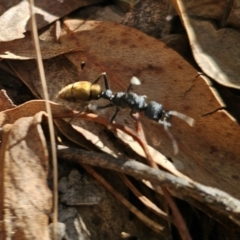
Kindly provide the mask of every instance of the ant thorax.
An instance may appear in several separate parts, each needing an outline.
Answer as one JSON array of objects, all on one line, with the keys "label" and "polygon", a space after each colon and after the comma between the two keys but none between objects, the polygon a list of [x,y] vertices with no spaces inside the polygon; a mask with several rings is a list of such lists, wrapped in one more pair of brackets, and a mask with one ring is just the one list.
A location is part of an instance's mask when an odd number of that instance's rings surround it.
[{"label": "ant thorax", "polygon": [[120,108],[129,108],[131,109],[131,113],[135,113],[137,112],[144,111],[147,106],[147,104],[145,101],[146,96],[140,96],[135,93],[129,92],[131,93],[119,92],[115,94],[111,101],[114,105]]},{"label": "ant thorax", "polygon": [[113,92],[109,89],[107,89],[101,93],[101,98],[107,99],[107,100],[111,101],[114,96],[113,97]]},{"label": "ant thorax", "polygon": [[145,116],[148,118],[158,122],[162,117],[163,110],[163,106],[160,104],[154,101],[150,101],[148,104],[148,105],[145,111]]}]

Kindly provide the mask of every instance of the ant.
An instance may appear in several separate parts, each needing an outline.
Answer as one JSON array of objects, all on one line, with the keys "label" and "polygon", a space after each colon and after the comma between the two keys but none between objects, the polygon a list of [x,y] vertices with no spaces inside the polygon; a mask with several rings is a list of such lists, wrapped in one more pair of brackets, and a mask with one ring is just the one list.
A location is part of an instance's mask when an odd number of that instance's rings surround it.
[{"label": "ant", "polygon": [[[183,120],[191,126],[194,124],[194,119],[176,111],[165,111],[163,107],[160,103],[154,101],[146,102],[147,96],[143,95],[139,95],[130,91],[132,85],[140,85],[141,83],[139,79],[135,77],[132,77],[130,84],[125,92],[118,92],[114,94],[110,88],[108,82],[107,74],[104,72],[92,83],[88,81],[81,81],[68,85],[61,90],[58,95],[61,98],[69,100],[76,99],[87,101],[93,100],[97,100],[101,98],[108,100],[110,103],[104,106],[92,105],[88,107],[91,110],[95,110],[102,109],[115,106],[116,110],[110,121],[112,123],[121,109],[127,108],[131,108],[130,115],[134,118],[133,113],[144,112],[144,114],[147,118],[156,122],[163,125],[165,130],[170,138],[172,139],[175,155],[178,151],[178,147],[176,141],[171,133],[167,128],[171,126],[170,119],[172,115],[176,116]],[[98,82],[102,77],[104,80],[105,90],[102,89]]]}]

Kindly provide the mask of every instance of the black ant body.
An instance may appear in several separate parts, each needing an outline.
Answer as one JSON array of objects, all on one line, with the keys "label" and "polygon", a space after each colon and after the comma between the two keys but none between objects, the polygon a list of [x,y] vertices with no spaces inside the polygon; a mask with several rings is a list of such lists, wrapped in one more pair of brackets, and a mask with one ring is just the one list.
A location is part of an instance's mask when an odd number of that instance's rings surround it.
[{"label": "black ant body", "polygon": [[[115,118],[117,114],[121,109],[130,108],[131,110],[130,114],[134,119],[133,115],[134,113],[143,112],[147,118],[156,122],[163,125],[169,136],[172,139],[175,153],[179,152],[176,141],[168,129],[171,125],[170,120],[171,115],[175,115],[183,120],[191,126],[194,124],[194,120],[191,118],[181,113],[174,111],[170,111],[168,112],[164,110],[162,104],[158,103],[154,101],[146,102],[146,95],[139,95],[130,91],[132,85],[139,85],[141,84],[138,78],[134,77],[132,78],[129,86],[125,92],[118,92],[114,94],[110,88],[108,83],[108,79],[106,73],[102,73],[93,83],[86,81],[80,81],[69,85],[62,89],[59,93],[59,97],[70,100],[72,99],[87,100],[96,100],[102,98],[108,100],[110,103],[105,106],[101,106],[93,105],[89,107],[91,110],[95,110],[102,109],[115,106],[116,110],[110,121],[112,123]],[[105,86],[105,90],[102,90],[101,86],[97,83],[103,76]]]}]

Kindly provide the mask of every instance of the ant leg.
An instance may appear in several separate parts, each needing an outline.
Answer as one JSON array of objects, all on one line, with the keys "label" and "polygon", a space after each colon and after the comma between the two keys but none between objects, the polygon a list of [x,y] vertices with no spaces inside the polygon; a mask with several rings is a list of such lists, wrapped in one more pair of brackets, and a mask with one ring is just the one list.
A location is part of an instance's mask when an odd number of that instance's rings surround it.
[{"label": "ant leg", "polygon": [[115,106],[111,103],[108,104],[103,106],[99,106],[94,104],[88,104],[88,109],[93,111],[97,111],[98,110],[107,108]]},{"label": "ant leg", "polygon": [[79,111],[76,116],[74,116],[67,122],[70,124],[72,120],[78,116],[83,112]]},{"label": "ant leg", "polygon": [[130,83],[126,91],[127,94],[130,90],[132,86],[132,83]]},{"label": "ant leg", "polygon": [[110,123],[112,123],[116,117],[118,113],[120,110],[121,109],[117,107],[115,112],[110,121]]},{"label": "ant leg", "polygon": [[[94,111],[101,109],[110,108],[108,107],[112,107],[115,106],[111,103],[109,104],[108,104],[104,106],[91,105],[87,108],[89,108],[89,110],[94,110],[92,111],[96,110]],[[117,114],[120,110],[120,108],[116,108],[116,110],[110,121],[111,124],[115,118]]]},{"label": "ant leg", "polygon": [[139,121],[138,117],[136,117],[132,114],[135,114],[137,112],[133,112],[131,109],[130,115],[133,119],[135,121]]},{"label": "ant leg", "polygon": [[169,137],[172,141],[174,152],[175,156],[178,152],[178,145],[172,133],[169,131],[168,126],[169,125],[163,124],[164,125],[164,129],[168,135]]},{"label": "ant leg", "polygon": [[[106,108],[114,106],[111,104],[110,102],[110,104],[103,106],[99,106],[91,104],[90,104],[84,108],[87,110],[95,111],[97,110]],[[76,116],[72,117],[69,121],[68,123],[69,123],[75,118],[80,115],[83,111],[79,111]]]},{"label": "ant leg", "polygon": [[80,111],[67,122],[70,123],[71,123],[71,121],[82,113],[86,111],[86,112],[91,109],[87,106],[86,107],[85,105],[84,110]]}]

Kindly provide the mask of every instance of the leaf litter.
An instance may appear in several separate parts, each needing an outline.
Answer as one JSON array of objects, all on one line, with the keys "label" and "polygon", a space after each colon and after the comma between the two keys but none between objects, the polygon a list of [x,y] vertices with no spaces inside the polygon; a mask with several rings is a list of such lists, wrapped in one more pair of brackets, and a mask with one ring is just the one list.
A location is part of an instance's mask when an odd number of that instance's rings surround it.
[{"label": "leaf litter", "polygon": [[[197,71],[185,61],[175,52],[167,48],[164,44],[133,29],[112,23],[92,21],[82,21],[67,19],[64,23],[60,39],[67,44],[62,49],[56,48],[51,52],[51,46],[59,44],[52,42],[47,43],[46,51],[43,51],[43,58],[50,58],[44,62],[49,86],[51,99],[73,109],[81,111],[87,103],[69,103],[57,98],[57,94],[65,85],[82,79],[94,81],[99,74],[106,71],[109,75],[111,87],[115,91],[124,91],[127,87],[132,76],[137,76],[142,82],[142,86],[134,87],[133,91],[139,94],[147,95],[150,100],[155,100],[163,104],[166,109],[185,113],[196,120],[196,126],[192,129],[177,121],[173,119],[173,126],[171,130],[180,145],[180,152],[177,156],[173,156],[171,143],[161,126],[151,123],[142,116],[141,120],[145,128],[148,142],[165,155],[170,156],[173,163],[181,163],[181,172],[194,180],[210,186],[219,188],[237,197],[239,193],[237,183],[232,180],[232,176],[238,176],[238,161],[239,149],[236,145],[239,129],[234,119],[225,112],[223,102],[215,97],[204,79],[198,75]],[[9,61],[12,67],[23,82],[29,86],[35,95],[42,96],[36,65],[31,59],[24,61]],[[17,119],[34,114],[40,110],[44,111],[43,102],[39,101],[33,101],[20,109],[16,108],[1,113],[0,117],[2,124],[9,123],[14,123]],[[76,118],[73,123],[87,129],[91,132],[97,131],[96,136],[104,137],[104,130],[96,124],[84,123]],[[132,120],[126,111],[118,115],[116,121],[129,127],[133,127]],[[2,55],[2,57],[12,59],[35,58],[31,49],[26,53],[21,52],[15,55]],[[75,113],[60,106],[52,104],[55,108],[58,116],[72,117]],[[220,73],[214,69],[207,73],[209,66],[201,65],[202,56],[197,54],[200,60],[196,60],[201,68],[210,76],[215,79]],[[228,86],[237,85],[237,81],[220,76],[219,81]],[[96,147],[82,137],[78,144],[96,151]],[[66,132],[65,136],[72,141],[79,142],[72,139],[72,134],[80,134],[76,131],[69,134],[69,127],[63,126],[62,133]],[[191,23],[194,30],[198,25],[200,30],[204,26],[202,32],[206,32],[206,26],[194,19]],[[109,119],[114,111],[99,111],[98,114]],[[109,139],[104,139],[103,144],[118,151]],[[87,64],[84,70],[80,70],[80,60],[84,60]],[[234,69],[228,66],[222,72],[230,76],[228,70]],[[219,60],[219,55],[212,54]],[[86,131],[83,136],[89,135]],[[91,137],[85,137],[91,141]],[[224,163],[225,169],[221,169]],[[211,23],[206,22],[211,27]],[[103,101],[99,101],[100,106]]]}]

